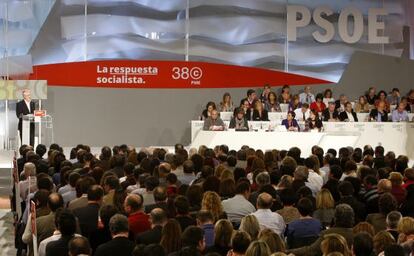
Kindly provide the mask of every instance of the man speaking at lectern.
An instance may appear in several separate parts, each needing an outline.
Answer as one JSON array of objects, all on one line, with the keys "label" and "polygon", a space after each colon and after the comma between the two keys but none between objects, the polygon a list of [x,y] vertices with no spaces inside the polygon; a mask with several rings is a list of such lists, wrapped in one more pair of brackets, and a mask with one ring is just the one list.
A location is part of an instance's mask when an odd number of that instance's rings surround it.
[{"label": "man speaking at lectern", "polygon": [[[22,92],[23,96],[23,100],[17,102],[16,107],[16,114],[19,119],[18,128],[18,129],[20,133],[20,138],[22,141],[22,122],[23,122],[22,118],[24,115],[33,114],[35,109],[35,103],[31,101],[31,93],[30,89],[24,89]],[[30,145],[34,146],[34,123],[30,123]]]}]

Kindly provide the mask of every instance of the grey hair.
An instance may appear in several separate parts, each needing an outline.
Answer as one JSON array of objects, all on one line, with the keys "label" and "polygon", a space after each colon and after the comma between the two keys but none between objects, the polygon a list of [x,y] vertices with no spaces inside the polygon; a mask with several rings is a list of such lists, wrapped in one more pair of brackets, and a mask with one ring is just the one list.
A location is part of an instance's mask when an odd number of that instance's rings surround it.
[{"label": "grey hair", "polygon": [[336,206],[335,211],[335,226],[337,227],[348,228],[352,228],[354,224],[354,212],[352,208],[347,204],[340,204]]},{"label": "grey hair", "polygon": [[396,229],[400,220],[401,220],[402,216],[402,214],[398,211],[391,211],[386,217],[386,223],[388,227],[388,228],[392,229]]},{"label": "grey hair", "polygon": [[263,186],[269,184],[270,184],[270,177],[268,173],[266,172],[262,172],[260,173],[256,176],[255,181],[258,184],[256,185]]},{"label": "grey hair", "polygon": [[116,235],[117,234],[124,232],[128,232],[129,230],[128,221],[127,217],[121,214],[116,214],[110,218],[109,225],[109,229],[111,233]]},{"label": "grey hair", "polygon": [[302,178],[305,181],[307,181],[309,174],[308,168],[305,166],[299,165],[301,166],[297,166],[294,172],[294,176]]}]

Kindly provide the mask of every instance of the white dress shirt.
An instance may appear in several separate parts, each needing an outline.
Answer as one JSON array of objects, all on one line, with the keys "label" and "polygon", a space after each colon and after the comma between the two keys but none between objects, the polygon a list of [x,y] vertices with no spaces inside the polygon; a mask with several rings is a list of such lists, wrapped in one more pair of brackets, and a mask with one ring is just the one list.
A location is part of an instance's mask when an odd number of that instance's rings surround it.
[{"label": "white dress shirt", "polygon": [[24,101],[29,111],[30,114],[31,111],[30,104],[30,100],[29,102],[25,100]]},{"label": "white dress shirt", "polygon": [[299,94],[299,99],[302,104],[304,103],[308,103],[309,105],[315,101],[315,97],[312,93],[308,93],[308,94],[304,92]]},{"label": "white dress shirt", "polygon": [[256,212],[252,213],[258,220],[260,227],[261,230],[266,229],[270,229],[282,237],[284,233],[285,227],[286,226],[282,216],[279,214],[275,212],[273,212],[269,209],[258,209]]},{"label": "white dress shirt", "polygon": [[305,115],[305,120],[303,119],[303,115],[302,108],[297,108],[299,109],[294,110],[295,115],[295,119],[298,121],[304,121],[310,117],[310,109],[306,109],[308,110],[304,113]]},{"label": "white dress shirt", "polygon": [[304,184],[312,190],[313,197],[314,195],[314,198],[321,189],[323,185],[323,178],[313,170],[311,169],[309,169],[308,183],[307,181],[306,183]]},{"label": "white dress shirt", "polygon": [[348,117],[348,121],[351,122],[355,122],[355,120],[352,114],[353,113],[347,112],[346,112]]}]

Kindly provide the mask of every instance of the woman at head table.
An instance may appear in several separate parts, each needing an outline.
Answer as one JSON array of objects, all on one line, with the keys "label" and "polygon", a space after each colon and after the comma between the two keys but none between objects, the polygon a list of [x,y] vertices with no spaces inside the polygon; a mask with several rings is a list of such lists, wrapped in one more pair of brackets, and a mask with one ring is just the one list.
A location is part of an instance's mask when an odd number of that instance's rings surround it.
[{"label": "woman at head table", "polygon": [[287,117],[287,118],[282,121],[282,125],[284,125],[288,131],[299,131],[300,129],[298,124],[295,118],[295,113],[293,111],[289,111]]},{"label": "woman at head table", "polygon": [[257,121],[269,121],[268,117],[268,113],[264,108],[262,102],[259,100],[255,100],[253,104],[254,108],[249,110],[248,113],[248,120]]},{"label": "woman at head table", "polygon": [[231,120],[230,123],[229,128],[239,130],[249,130],[247,118],[246,120],[245,115],[243,108],[236,108],[235,113],[234,111],[234,116]]},{"label": "woman at head table", "polygon": [[310,117],[306,120],[305,125],[305,131],[309,131],[314,130],[321,131],[323,125],[321,119],[320,119],[318,114],[316,110],[312,110],[310,113]]},{"label": "woman at head table", "polygon": [[205,120],[209,117],[210,117],[213,110],[216,110],[216,105],[215,103],[210,101],[210,102],[207,103],[206,107],[203,111],[202,113],[201,120]]},{"label": "woman at head table", "polygon": [[268,98],[266,102],[265,103],[265,110],[267,110],[269,112],[281,112],[281,108],[279,102],[278,104],[276,93],[272,92],[271,91],[268,95]]},{"label": "woman at head table", "polygon": [[223,96],[222,102],[220,102],[219,107],[219,111],[222,112],[231,112],[235,109],[234,108],[230,93],[226,92]]}]

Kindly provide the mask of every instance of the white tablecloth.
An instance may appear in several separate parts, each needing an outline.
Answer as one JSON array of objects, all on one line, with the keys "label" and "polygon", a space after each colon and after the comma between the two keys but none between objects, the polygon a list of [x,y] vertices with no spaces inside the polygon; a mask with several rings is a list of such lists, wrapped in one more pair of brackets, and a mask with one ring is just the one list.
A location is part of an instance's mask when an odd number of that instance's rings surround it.
[{"label": "white tablecloth", "polygon": [[[294,146],[300,147],[305,156],[310,154],[312,145],[318,145],[326,150],[330,148],[338,149],[342,147],[350,146],[355,147],[362,147],[368,144],[374,147],[380,145],[384,147],[386,151],[393,151],[397,156],[401,154],[406,155],[411,159],[414,159],[414,123],[387,123],[365,122],[352,123],[344,122],[324,122],[324,132],[267,132],[263,130],[244,132],[238,132],[231,130],[218,132],[201,130],[203,123],[202,121],[192,121],[192,140],[191,147],[197,147],[204,145],[212,148],[217,145],[226,144],[232,149],[238,150],[242,145],[247,145],[256,149],[268,150],[272,149],[287,150]],[[269,125],[269,122],[256,122],[255,125],[265,127]]]}]

